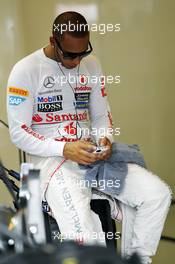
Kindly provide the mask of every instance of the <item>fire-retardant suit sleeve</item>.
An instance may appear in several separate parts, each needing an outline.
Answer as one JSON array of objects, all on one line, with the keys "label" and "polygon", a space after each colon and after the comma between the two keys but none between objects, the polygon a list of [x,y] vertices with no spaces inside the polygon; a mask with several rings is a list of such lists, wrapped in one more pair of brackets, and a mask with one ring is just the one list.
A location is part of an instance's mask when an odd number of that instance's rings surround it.
[{"label": "fire-retardant suit sleeve", "polygon": [[94,72],[96,83],[93,88],[90,97],[90,113],[91,129],[91,133],[95,139],[97,144],[98,142],[100,137],[107,137],[111,142],[112,144],[113,140],[113,136],[112,135],[113,131],[112,118],[109,105],[107,99],[107,95],[105,89],[105,77],[103,76],[100,64],[96,60],[96,67],[94,67]]},{"label": "fire-retardant suit sleeve", "polygon": [[31,126],[32,122],[33,108],[34,99],[33,95],[34,85],[32,82],[30,74],[22,68],[22,66],[17,63],[14,67],[9,77],[7,88],[7,109],[9,128],[10,136],[12,141],[17,147],[26,152],[30,154],[44,157],[55,156],[63,156],[63,151],[65,142],[60,142],[56,141],[52,138],[48,138],[32,130]]}]

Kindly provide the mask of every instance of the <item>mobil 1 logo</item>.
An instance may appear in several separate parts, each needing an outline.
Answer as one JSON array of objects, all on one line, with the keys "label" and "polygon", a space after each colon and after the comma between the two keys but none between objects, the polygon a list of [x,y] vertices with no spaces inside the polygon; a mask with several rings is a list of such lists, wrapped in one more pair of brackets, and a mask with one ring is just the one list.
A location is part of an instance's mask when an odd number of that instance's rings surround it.
[{"label": "mobil 1 logo", "polygon": [[36,98],[38,99],[37,110],[39,112],[52,112],[61,111],[63,109],[62,106],[62,95],[58,95],[56,96],[40,97]]}]

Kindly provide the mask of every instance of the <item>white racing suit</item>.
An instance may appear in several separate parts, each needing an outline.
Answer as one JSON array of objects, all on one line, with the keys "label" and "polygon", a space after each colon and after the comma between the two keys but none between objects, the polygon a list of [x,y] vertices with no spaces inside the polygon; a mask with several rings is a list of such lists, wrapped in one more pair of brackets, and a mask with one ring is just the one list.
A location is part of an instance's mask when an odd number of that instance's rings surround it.
[{"label": "white racing suit", "polygon": [[[166,218],[170,203],[171,195],[168,186],[155,175],[140,166],[132,164],[128,164],[128,172],[123,191],[118,196],[114,197],[121,202],[120,204],[123,216],[122,231],[122,255],[128,257],[136,251],[142,256],[143,263],[151,263],[150,255],[151,256],[155,255],[158,245],[163,227]],[[78,166],[75,162],[67,161],[55,172],[55,176],[52,176],[46,194],[46,199],[48,203],[64,237],[68,238],[73,236],[73,234],[86,234],[86,242],[90,243],[94,243],[98,242],[103,244],[104,240],[102,229],[100,230],[98,221],[92,216],[93,212],[90,210],[91,190],[83,187],[84,170],[80,170]],[[32,157],[31,161],[36,162],[37,166],[43,169],[43,178],[45,174],[50,175],[58,165],[58,159],[54,158],[39,158],[38,159]]]},{"label": "white racing suit", "polygon": [[[110,112],[106,98],[105,86],[105,79],[102,75],[100,65],[92,55],[83,59],[80,65],[73,69],[67,69],[57,62],[46,57],[42,48],[17,63],[12,70],[8,83],[8,89],[7,106],[10,134],[12,141],[16,146],[29,154],[30,160],[37,168],[41,169],[41,191],[43,199],[46,198],[63,236],[69,239],[80,239],[88,243],[105,242],[100,222],[96,215],[90,210],[91,190],[83,185],[84,173],[75,162],[64,160],[63,153],[64,145],[68,142],[90,138],[97,142],[101,136],[106,136],[112,141],[111,133],[118,134],[118,129],[112,130]],[[128,170],[123,191],[116,197],[122,204],[124,218],[122,240],[122,250],[124,255],[129,256],[135,251],[139,252],[143,257],[144,263],[150,263],[150,256],[155,254],[169,206],[171,197],[169,189],[160,179],[141,167],[133,164],[128,164]]]}]

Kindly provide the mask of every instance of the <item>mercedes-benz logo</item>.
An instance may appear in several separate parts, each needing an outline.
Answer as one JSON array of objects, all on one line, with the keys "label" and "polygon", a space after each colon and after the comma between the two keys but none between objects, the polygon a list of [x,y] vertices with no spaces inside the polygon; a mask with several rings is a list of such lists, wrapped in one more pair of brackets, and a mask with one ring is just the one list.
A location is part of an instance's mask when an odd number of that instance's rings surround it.
[{"label": "mercedes-benz logo", "polygon": [[51,76],[49,76],[44,79],[44,83],[43,84],[45,88],[51,88],[55,85],[55,81],[53,77]]}]

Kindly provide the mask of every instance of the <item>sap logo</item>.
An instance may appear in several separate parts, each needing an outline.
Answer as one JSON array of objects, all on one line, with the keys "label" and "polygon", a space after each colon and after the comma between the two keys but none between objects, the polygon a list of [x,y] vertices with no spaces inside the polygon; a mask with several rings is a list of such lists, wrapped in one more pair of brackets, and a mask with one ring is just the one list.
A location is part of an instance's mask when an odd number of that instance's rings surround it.
[{"label": "sap logo", "polygon": [[17,96],[9,96],[9,105],[18,105],[22,103],[27,99],[25,98],[24,98]]},{"label": "sap logo", "polygon": [[56,95],[58,96],[54,96],[42,97],[37,97],[37,101],[43,103],[41,102],[45,103],[50,102],[55,102],[62,101],[63,100],[63,96],[61,95]]},{"label": "sap logo", "polygon": [[38,104],[38,112],[52,112],[61,111],[63,109],[62,106],[62,102],[58,102],[56,103],[46,103]]}]

